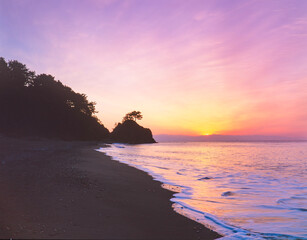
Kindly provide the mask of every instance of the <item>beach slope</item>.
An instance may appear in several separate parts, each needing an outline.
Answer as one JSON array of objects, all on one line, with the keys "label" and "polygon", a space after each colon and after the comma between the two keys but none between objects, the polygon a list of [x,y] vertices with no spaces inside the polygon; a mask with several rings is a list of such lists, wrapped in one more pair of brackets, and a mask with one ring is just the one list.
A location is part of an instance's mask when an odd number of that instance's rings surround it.
[{"label": "beach slope", "polygon": [[66,142],[62,141],[18,139],[0,137],[0,214],[0,238],[44,238],[105,239],[214,239],[220,237],[216,233],[193,221],[173,211],[170,200],[172,193],[160,187],[160,183],[152,180],[150,176],[143,172],[118,162],[111,160],[108,156],[94,150],[102,145],[91,142]]}]

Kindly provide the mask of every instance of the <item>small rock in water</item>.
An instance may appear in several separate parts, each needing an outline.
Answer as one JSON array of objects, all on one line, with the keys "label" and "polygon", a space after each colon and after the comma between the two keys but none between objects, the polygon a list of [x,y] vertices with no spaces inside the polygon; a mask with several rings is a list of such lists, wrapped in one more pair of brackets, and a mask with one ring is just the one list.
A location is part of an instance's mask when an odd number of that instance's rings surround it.
[{"label": "small rock in water", "polygon": [[234,195],[234,193],[230,191],[225,191],[227,192],[222,193],[222,196],[230,196]]},{"label": "small rock in water", "polygon": [[204,177],[202,178],[197,179],[199,180],[208,180],[213,178],[210,177]]}]

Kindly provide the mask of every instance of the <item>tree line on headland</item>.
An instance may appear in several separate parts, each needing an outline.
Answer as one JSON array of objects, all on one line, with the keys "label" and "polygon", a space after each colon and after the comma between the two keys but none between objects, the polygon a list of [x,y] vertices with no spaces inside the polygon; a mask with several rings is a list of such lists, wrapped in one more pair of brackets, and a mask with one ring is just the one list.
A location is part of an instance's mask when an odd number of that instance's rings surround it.
[{"label": "tree line on headland", "polygon": [[[4,58],[0,58],[0,133],[12,136],[34,136],[50,138],[55,138],[67,140],[107,140],[111,141],[116,134],[109,132],[95,115],[95,103],[88,100],[86,95],[74,92],[70,87],[64,85],[52,76],[45,74],[37,74],[29,69],[23,64],[15,60],[6,62]],[[134,111],[131,115],[127,114],[125,121],[132,122],[136,119],[140,119],[141,113]],[[130,143],[141,143],[137,137],[132,136]],[[144,142],[154,142],[149,140]],[[137,117],[133,119],[132,115]],[[135,123],[138,127],[143,128]]]}]

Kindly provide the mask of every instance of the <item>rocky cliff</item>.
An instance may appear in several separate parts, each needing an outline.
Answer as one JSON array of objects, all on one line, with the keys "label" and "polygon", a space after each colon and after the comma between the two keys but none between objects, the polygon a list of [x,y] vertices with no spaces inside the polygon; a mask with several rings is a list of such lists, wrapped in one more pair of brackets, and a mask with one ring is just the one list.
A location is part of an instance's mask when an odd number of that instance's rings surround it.
[{"label": "rocky cliff", "polygon": [[131,120],[126,120],[125,122],[121,123],[118,124],[111,133],[110,135],[113,142],[127,143],[131,144],[152,143],[156,143],[156,142],[153,138],[151,130],[147,128],[145,128],[136,123],[135,121]]}]

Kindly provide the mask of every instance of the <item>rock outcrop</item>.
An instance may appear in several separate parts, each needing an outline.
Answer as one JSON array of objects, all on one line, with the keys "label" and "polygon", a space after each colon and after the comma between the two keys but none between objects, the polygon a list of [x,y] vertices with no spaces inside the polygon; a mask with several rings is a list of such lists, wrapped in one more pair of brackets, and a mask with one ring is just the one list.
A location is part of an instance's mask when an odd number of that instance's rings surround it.
[{"label": "rock outcrop", "polygon": [[152,143],[156,143],[156,142],[153,138],[151,130],[147,128],[145,128],[136,123],[135,121],[131,120],[126,120],[125,122],[121,123],[118,124],[111,133],[110,135],[113,142],[126,143],[133,144]]}]

